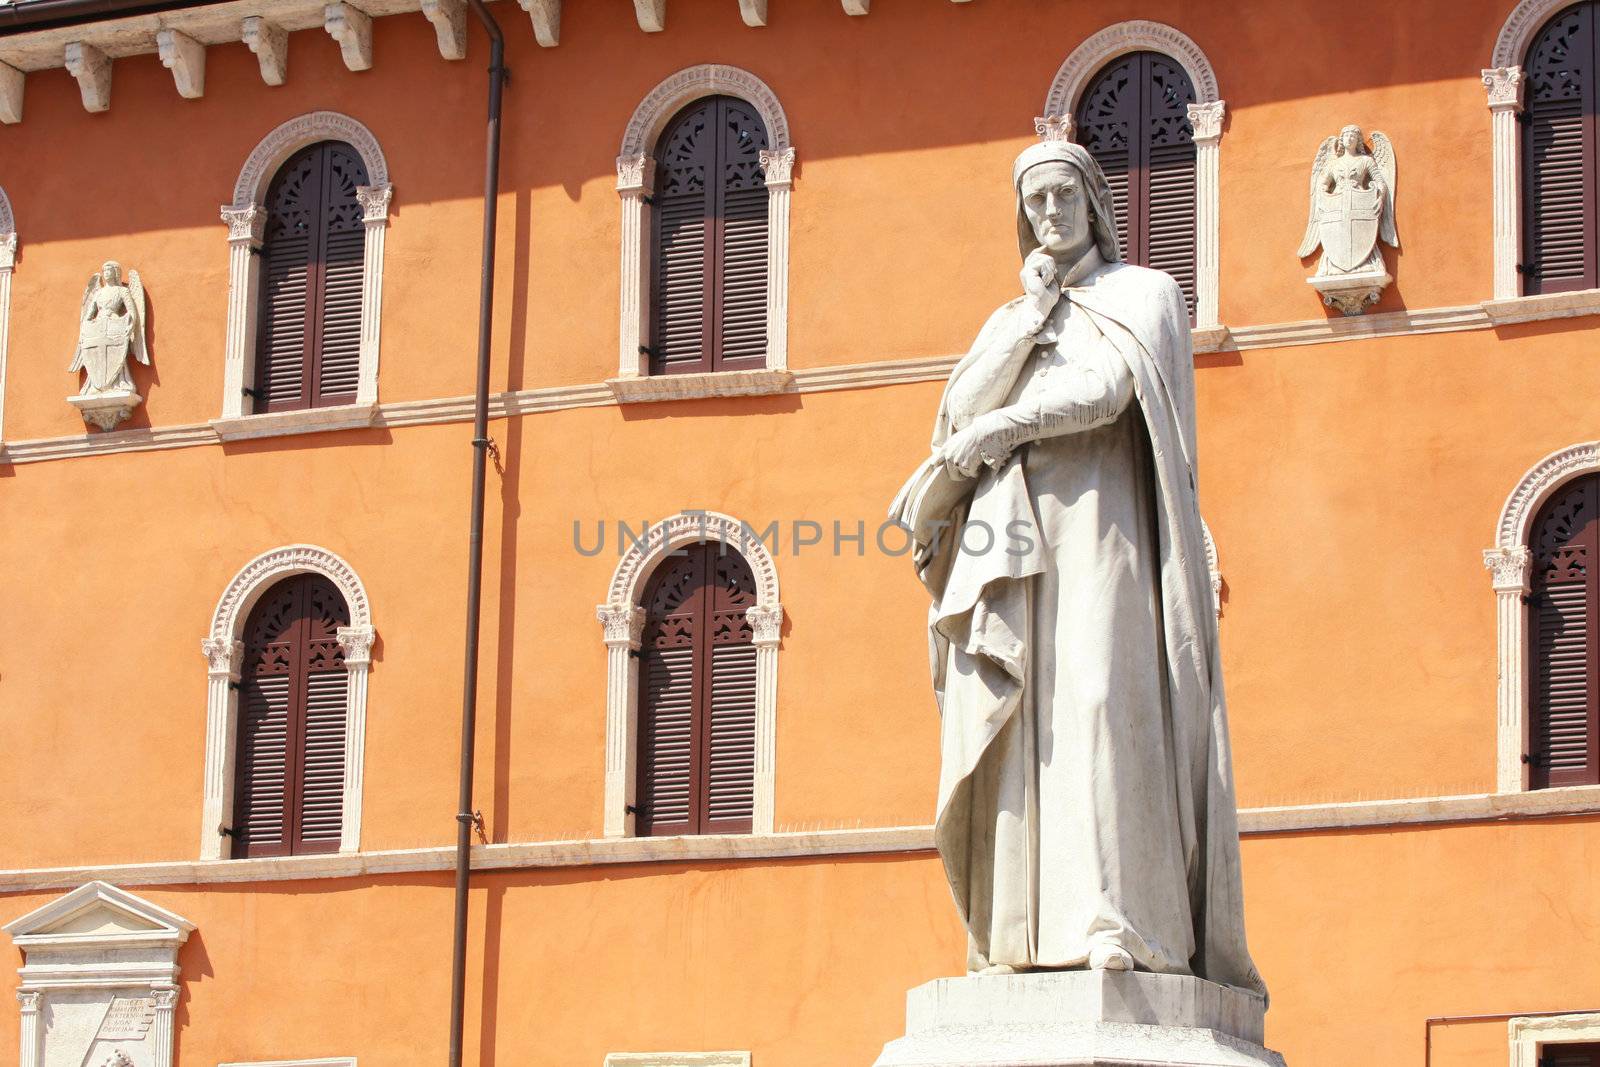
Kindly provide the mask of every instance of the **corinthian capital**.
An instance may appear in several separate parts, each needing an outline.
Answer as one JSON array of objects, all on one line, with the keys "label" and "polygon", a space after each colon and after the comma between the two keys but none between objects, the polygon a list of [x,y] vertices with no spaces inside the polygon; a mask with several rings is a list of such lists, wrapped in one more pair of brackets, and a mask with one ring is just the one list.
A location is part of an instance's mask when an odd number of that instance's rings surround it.
[{"label": "corinthian capital", "polygon": [[370,663],[370,652],[375,640],[375,630],[370,626],[352,626],[337,628],[336,635],[344,654],[345,667],[364,666]]},{"label": "corinthian capital", "polygon": [[1497,548],[1484,551],[1485,567],[1491,571],[1494,590],[1504,593],[1522,593],[1528,591],[1532,560],[1530,550],[1523,545],[1510,548]]},{"label": "corinthian capital", "polygon": [[229,638],[203,638],[201,650],[208,660],[209,674],[214,677],[226,677],[232,680],[237,680],[242,663],[243,653],[243,643]]},{"label": "corinthian capital", "polygon": [[759,153],[759,161],[764,173],[765,183],[768,188],[787,188],[791,183],[793,165],[795,161],[795,150],[791,147],[779,151],[763,150]]},{"label": "corinthian capital", "polygon": [[753,629],[753,644],[759,647],[776,647],[779,641],[783,615],[782,606],[775,604],[770,606],[755,606],[746,610],[746,617]]},{"label": "corinthian capital", "polygon": [[1071,141],[1074,134],[1074,118],[1070,114],[1038,117],[1034,119],[1034,129],[1042,141]]},{"label": "corinthian capital", "polygon": [[266,218],[265,209],[252,205],[243,208],[224,206],[221,210],[221,218],[229,227],[229,243],[248,242],[253,245],[259,245],[263,241]]},{"label": "corinthian capital", "polygon": [[1217,141],[1221,137],[1226,104],[1221,99],[1204,103],[1187,105],[1187,114],[1193,130],[1194,142],[1202,144]]},{"label": "corinthian capital", "polygon": [[1520,111],[1523,107],[1524,95],[1524,79],[1522,69],[1518,66],[1483,69],[1480,76],[1488,94],[1488,103],[1491,111],[1510,110]]},{"label": "corinthian capital", "polygon": [[625,604],[610,603],[598,606],[597,617],[603,625],[605,644],[609,647],[625,646],[631,650],[637,650],[640,645],[646,620],[646,613],[643,608]]},{"label": "corinthian capital", "polygon": [[387,220],[393,193],[392,184],[369,186],[359,186],[356,192],[357,198],[363,209],[363,220],[368,223],[382,222]]},{"label": "corinthian capital", "polygon": [[648,155],[636,156],[619,156],[616,161],[618,178],[617,188],[620,193],[643,193],[654,186],[655,161]]}]

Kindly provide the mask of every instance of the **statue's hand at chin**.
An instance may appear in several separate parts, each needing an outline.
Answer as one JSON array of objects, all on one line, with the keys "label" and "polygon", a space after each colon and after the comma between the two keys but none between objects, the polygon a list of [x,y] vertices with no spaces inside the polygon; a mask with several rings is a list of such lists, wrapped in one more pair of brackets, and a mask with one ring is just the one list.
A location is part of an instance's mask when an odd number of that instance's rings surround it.
[{"label": "statue's hand at chin", "polygon": [[1031,309],[1037,313],[1041,320],[1049,316],[1060,296],[1060,289],[1057,277],[1057,264],[1049,253],[1040,249],[1028,254],[1020,275],[1026,301]]}]

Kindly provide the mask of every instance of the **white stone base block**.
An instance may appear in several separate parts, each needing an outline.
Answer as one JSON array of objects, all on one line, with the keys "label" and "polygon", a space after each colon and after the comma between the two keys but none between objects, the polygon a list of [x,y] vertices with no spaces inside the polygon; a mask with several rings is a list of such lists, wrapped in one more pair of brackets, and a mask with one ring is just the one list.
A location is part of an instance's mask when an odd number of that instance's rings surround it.
[{"label": "white stone base block", "polygon": [[1262,1046],[1265,1008],[1260,997],[1192,977],[1088,970],[942,979],[915,988],[907,996],[907,1035],[888,1044],[874,1067],[1285,1067],[1282,1057]]}]

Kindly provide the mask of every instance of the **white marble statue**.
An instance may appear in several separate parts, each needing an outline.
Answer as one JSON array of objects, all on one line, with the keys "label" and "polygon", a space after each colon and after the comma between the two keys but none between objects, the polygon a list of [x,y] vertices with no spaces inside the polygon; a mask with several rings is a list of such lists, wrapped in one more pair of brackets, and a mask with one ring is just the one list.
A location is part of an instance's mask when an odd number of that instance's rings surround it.
[{"label": "white marble statue", "polygon": [[[1312,167],[1308,225],[1297,254],[1303,259],[1321,247],[1322,252],[1312,284],[1322,291],[1327,303],[1352,315],[1376,300],[1389,279],[1379,241],[1399,248],[1394,212],[1396,163],[1392,145],[1384,133],[1374,130],[1370,152],[1357,125],[1346,125],[1337,136],[1330,136],[1322,142]],[[1352,291],[1338,280],[1357,274],[1372,280],[1364,288],[1373,290],[1370,300],[1360,284]],[[1333,279],[1319,285],[1317,279]],[[1342,300],[1335,295],[1351,294]]]},{"label": "white marble statue", "polygon": [[1245,945],[1236,814],[1217,636],[1196,492],[1192,348],[1183,294],[1171,276],[1120,262],[1111,189],[1087,150],[1066,141],[1045,141],[1019,155],[1013,173],[1024,294],[996,310],[950,377],[935,423],[932,454],[901,492],[890,513],[915,531],[917,570],[933,597],[930,619],[933,681],[942,716],[942,764],[935,839],[969,938],[969,971],[984,974],[1089,968],[1191,975],[1254,993],[1266,992]]},{"label": "white marble statue", "polygon": [[127,363],[130,355],[146,366],[150,362],[145,339],[145,294],[138,271],[130,271],[126,285],[122,280],[120,263],[109,261],[88,281],[82,300],[77,348],[68,372],[85,371],[80,396],[92,396],[115,392],[131,392],[133,387]]}]

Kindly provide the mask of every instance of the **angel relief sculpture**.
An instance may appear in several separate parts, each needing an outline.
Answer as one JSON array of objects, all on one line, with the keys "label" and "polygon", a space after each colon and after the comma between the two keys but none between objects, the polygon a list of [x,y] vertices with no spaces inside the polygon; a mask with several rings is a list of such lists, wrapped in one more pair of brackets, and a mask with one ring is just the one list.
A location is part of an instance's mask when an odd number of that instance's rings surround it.
[{"label": "angel relief sculpture", "polygon": [[68,373],[85,372],[80,394],[67,400],[81,411],[85,420],[107,431],[124,419],[143,399],[135,390],[127,362],[130,357],[147,366],[150,362],[146,339],[146,298],[138,271],[130,271],[124,284],[120,264],[109,260],[89,280],[82,298],[77,347]]},{"label": "angel relief sculpture", "polygon": [[1377,301],[1384,287],[1394,279],[1387,271],[1379,241],[1399,248],[1394,212],[1396,167],[1392,144],[1382,132],[1373,131],[1369,151],[1359,126],[1349,125],[1322,142],[1312,168],[1309,217],[1306,232],[1297,254],[1304,259],[1321,247],[1322,253],[1315,275],[1307,281],[1321,293],[1326,304],[1348,315],[1358,314]]}]

